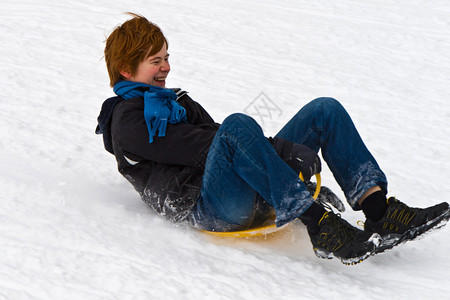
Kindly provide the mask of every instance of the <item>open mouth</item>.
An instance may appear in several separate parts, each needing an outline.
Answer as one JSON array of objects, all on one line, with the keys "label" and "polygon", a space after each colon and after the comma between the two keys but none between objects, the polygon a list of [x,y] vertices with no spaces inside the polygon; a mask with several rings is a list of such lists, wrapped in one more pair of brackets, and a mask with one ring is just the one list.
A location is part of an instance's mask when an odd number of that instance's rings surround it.
[{"label": "open mouth", "polygon": [[157,82],[165,82],[166,78],[167,77],[156,77],[153,79]]}]

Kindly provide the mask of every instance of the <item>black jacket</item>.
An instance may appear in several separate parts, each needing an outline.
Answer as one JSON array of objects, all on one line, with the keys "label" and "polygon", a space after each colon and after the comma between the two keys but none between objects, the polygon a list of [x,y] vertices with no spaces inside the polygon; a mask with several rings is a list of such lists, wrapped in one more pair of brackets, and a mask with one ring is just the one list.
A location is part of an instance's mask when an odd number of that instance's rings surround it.
[{"label": "black jacket", "polygon": [[174,222],[178,222],[186,218],[200,194],[201,183],[208,151],[219,126],[201,106],[190,98],[185,92],[175,88],[178,97],[177,102],[186,109],[187,123],[168,124],[165,137],[155,136],[153,143],[149,143],[148,131],[144,118],[144,102],[142,97],[125,100],[120,97],[109,98],[103,103],[101,112],[98,118],[97,134],[102,134],[106,150],[115,155],[120,173],[132,184],[143,200],[156,212]]}]

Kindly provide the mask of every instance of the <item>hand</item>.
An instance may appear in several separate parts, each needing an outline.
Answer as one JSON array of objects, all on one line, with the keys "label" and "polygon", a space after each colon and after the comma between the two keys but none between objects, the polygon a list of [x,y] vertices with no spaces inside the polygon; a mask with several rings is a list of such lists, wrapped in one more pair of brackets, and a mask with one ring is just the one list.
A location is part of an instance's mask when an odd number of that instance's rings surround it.
[{"label": "hand", "polygon": [[[320,205],[326,206],[330,204],[334,207],[340,212],[344,212],[345,211],[345,207],[343,203],[336,194],[333,193],[328,187],[324,186],[322,186],[319,194],[316,200]],[[315,193],[316,187],[316,183],[312,182],[305,182],[305,184],[307,188],[312,195]]]},{"label": "hand", "polygon": [[321,162],[320,158],[316,152],[304,145],[300,144],[293,144],[291,155],[286,162],[289,165],[298,173],[301,173],[305,182],[310,181],[312,176],[321,172]]},{"label": "hand", "polygon": [[311,177],[316,174],[321,172],[321,162],[319,157],[317,153],[308,147],[304,145],[300,144],[296,144],[281,138],[277,137],[273,138],[269,138],[269,140],[272,144],[278,154],[297,174],[302,173],[304,181],[310,181]]}]

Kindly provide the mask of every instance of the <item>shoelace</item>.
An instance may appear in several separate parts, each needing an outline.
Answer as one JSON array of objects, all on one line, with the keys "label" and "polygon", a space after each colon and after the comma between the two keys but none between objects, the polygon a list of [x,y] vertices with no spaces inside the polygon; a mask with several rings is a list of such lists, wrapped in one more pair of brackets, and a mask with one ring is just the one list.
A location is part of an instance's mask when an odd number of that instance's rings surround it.
[{"label": "shoelace", "polygon": [[[388,206],[388,213],[386,219],[396,220],[407,227],[411,221],[417,214],[417,210],[408,206],[394,197],[387,199]],[[399,231],[399,227],[394,224],[390,224],[389,222],[383,222],[383,230],[388,228],[393,231],[396,226],[395,231]],[[360,220],[356,223],[363,228],[365,228],[365,222]],[[389,207],[393,207],[398,205],[398,207],[389,212]],[[393,203],[388,202],[392,199]],[[399,209],[401,211],[398,213]]]},{"label": "shoelace", "polygon": [[354,228],[353,228],[346,223],[339,220],[341,215],[339,214],[330,215],[330,212],[326,212],[323,216],[319,222],[319,226],[324,219],[328,219],[332,228],[334,228],[334,232],[329,240],[328,233],[322,233],[321,236],[323,240],[322,244],[329,250],[336,251],[351,240],[352,240],[356,233]]},{"label": "shoelace", "polygon": [[[394,203],[388,205],[393,207],[390,210],[388,207],[388,212],[386,218],[389,220],[394,220],[408,227],[412,220],[417,214],[417,209],[411,208],[405,204],[398,200],[394,198]],[[383,228],[388,228],[393,231],[396,226],[395,231],[399,231],[399,227],[394,224],[390,224],[389,222],[383,222]]]}]

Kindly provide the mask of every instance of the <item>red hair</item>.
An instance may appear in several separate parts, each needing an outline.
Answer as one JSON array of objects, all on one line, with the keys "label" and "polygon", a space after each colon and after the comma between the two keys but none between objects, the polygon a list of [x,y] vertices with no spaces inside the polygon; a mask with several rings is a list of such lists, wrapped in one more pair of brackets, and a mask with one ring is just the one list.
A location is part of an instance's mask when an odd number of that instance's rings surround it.
[{"label": "red hair", "polygon": [[161,30],[157,25],[149,21],[145,17],[132,13],[127,13],[133,16],[133,18],[116,27],[108,37],[106,43],[104,54],[110,80],[110,86],[113,87],[119,81],[125,78],[121,75],[121,71],[129,72],[131,76],[135,76],[138,66],[144,59],[157,53],[161,50],[165,43],[168,48],[168,43]]}]

